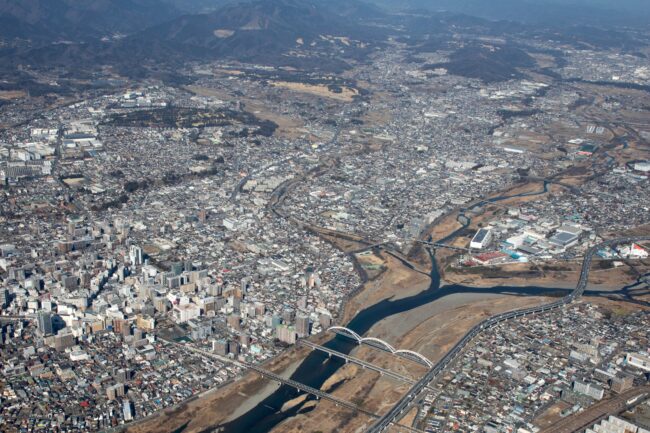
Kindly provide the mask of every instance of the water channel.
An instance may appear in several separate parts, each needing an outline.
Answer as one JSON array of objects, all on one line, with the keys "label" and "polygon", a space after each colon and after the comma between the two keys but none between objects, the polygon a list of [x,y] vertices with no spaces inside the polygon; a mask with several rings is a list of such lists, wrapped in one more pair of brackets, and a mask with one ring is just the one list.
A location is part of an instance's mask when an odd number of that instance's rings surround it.
[{"label": "water channel", "polygon": [[[543,287],[515,287],[501,286],[489,288],[473,288],[460,285],[451,285],[442,287],[438,267],[434,265],[430,275],[431,283],[428,289],[412,296],[399,299],[386,299],[361,311],[345,326],[363,336],[377,323],[391,316],[409,311],[451,295],[460,294],[496,294],[518,296],[547,296],[553,294],[564,296],[572,290]],[[301,412],[304,403],[282,412],[282,406],[302,393],[293,388],[282,385],[250,411],[236,419],[220,427],[220,432],[231,433],[264,433],[268,432],[285,420]],[[291,379],[318,389],[345,364],[344,360],[334,357],[330,358],[324,353],[315,350],[308,355],[293,374]],[[476,209],[491,203],[518,197],[541,195],[548,192],[548,182],[544,182],[542,190],[507,196],[496,197],[480,201],[459,212],[458,221],[463,226],[437,243],[449,243],[471,224],[471,219],[468,214]],[[348,354],[356,347],[356,342],[342,336],[335,336],[323,345],[344,354]],[[599,295],[602,293],[586,291],[586,295]],[[431,254],[433,264],[435,264],[435,255]],[[606,292],[609,296],[617,292]],[[307,400],[315,398],[311,396]]]}]

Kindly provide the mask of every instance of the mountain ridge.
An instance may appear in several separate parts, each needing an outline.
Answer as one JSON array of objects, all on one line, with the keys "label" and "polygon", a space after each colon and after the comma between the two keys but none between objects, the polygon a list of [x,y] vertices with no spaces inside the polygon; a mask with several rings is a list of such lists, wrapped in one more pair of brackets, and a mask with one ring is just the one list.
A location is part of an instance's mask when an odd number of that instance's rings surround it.
[{"label": "mountain ridge", "polygon": [[155,25],[179,16],[182,12],[171,5],[154,0],[0,0],[0,22],[4,24],[0,31],[0,36],[7,38],[22,38],[36,41],[58,39],[70,39],[77,40],[108,35],[112,33],[133,33],[139,31],[144,27]]},{"label": "mountain ridge", "polygon": [[[346,2],[335,0],[327,6],[322,2],[310,0],[256,0],[225,5],[216,11],[203,14],[184,14],[118,38],[99,38],[100,32],[82,37],[72,43],[55,44],[56,39],[43,43],[49,33],[44,30],[41,38],[31,45],[7,52],[2,61],[8,65],[64,66],[73,62],[81,67],[105,64],[115,66],[119,72],[139,75],[144,63],[177,67],[188,61],[235,60],[273,65],[336,71],[346,70],[348,61],[363,58],[370,50],[376,31],[360,24],[359,16],[370,15],[378,17],[382,14],[373,7],[360,2]],[[95,0],[102,8],[122,2],[148,2],[156,0]],[[32,23],[39,23],[42,18],[38,13],[25,18],[23,30],[33,29]],[[62,17],[54,17],[53,21],[60,23],[70,21],[70,13],[68,8]],[[78,0],[50,0],[67,4]],[[15,0],[0,0],[4,5]],[[27,0],[41,4],[45,0]],[[165,10],[164,15],[172,13]]]}]

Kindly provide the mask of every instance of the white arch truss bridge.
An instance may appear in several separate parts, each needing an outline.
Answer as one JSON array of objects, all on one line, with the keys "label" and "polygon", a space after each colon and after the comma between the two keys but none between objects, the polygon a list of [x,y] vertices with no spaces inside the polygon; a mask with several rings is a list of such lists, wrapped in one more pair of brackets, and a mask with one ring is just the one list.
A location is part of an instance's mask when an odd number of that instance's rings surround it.
[{"label": "white arch truss bridge", "polygon": [[359,344],[365,344],[391,353],[395,355],[432,368],[434,365],[428,358],[417,352],[409,350],[397,349],[385,341],[378,338],[370,337],[363,337],[354,331],[348,328],[340,326],[333,326],[327,329],[329,331],[344,336],[356,341]]}]

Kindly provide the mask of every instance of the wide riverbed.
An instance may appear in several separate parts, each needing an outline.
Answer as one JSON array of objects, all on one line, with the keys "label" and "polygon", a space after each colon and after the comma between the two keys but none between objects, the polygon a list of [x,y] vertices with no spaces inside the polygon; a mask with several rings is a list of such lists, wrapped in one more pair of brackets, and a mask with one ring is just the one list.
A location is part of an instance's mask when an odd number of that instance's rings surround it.
[{"label": "wide riverbed", "polygon": [[[502,286],[487,288],[474,288],[458,285],[441,286],[440,275],[432,255],[433,268],[431,275],[431,283],[428,289],[410,297],[384,300],[361,311],[345,326],[363,336],[376,324],[388,317],[435,303],[470,304],[478,300],[498,296],[547,296],[553,294],[565,296],[574,288],[524,287],[514,287]],[[303,405],[298,405],[284,412],[280,410],[284,404],[296,398],[301,392],[287,386],[281,386],[252,409],[227,424],[220,426],[223,433],[267,433],[283,421],[299,413]],[[320,351],[312,351],[292,374],[291,379],[318,389],[346,362],[336,357],[330,358]],[[445,243],[454,239],[464,229],[469,226],[471,220],[467,214],[478,207],[515,197],[542,195],[548,192],[548,183],[544,182],[542,190],[507,196],[500,196],[478,202],[460,211],[458,219],[463,226],[438,242]],[[335,336],[323,345],[344,354],[349,354],[357,344],[346,337]],[[598,292],[585,292],[586,295],[600,293]]]},{"label": "wide riverbed", "polygon": [[[428,289],[413,296],[394,300],[385,300],[359,312],[346,326],[362,336],[377,323],[390,316],[412,310],[438,301],[443,302],[460,297],[466,298],[466,303],[471,303],[480,298],[498,295],[527,296],[542,296],[552,294],[568,294],[572,289],[556,289],[545,287],[497,287],[477,289],[458,285],[447,286],[440,288],[440,281],[436,271],[434,273],[431,285]],[[257,433],[268,432],[284,420],[300,412],[301,404],[285,412],[280,412],[280,407],[300,394],[294,389],[286,386],[282,386],[251,410],[222,427],[226,433],[239,433],[244,432]],[[330,358],[320,351],[314,351],[308,355],[292,375],[292,379],[318,389],[322,386],[325,381],[344,365],[344,361],[334,357]],[[343,336],[336,336],[329,340],[324,346],[346,354],[350,353],[357,344]],[[588,292],[587,295],[594,295],[601,292]]]}]

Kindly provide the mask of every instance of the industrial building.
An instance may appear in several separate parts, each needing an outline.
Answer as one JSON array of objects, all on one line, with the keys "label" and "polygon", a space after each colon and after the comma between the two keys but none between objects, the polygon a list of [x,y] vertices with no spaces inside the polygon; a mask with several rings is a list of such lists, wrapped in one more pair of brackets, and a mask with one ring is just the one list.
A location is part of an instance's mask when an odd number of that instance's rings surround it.
[{"label": "industrial building", "polygon": [[470,243],[470,249],[483,249],[487,247],[490,243],[492,239],[492,233],[490,229],[481,228],[477,232],[473,238]]}]

